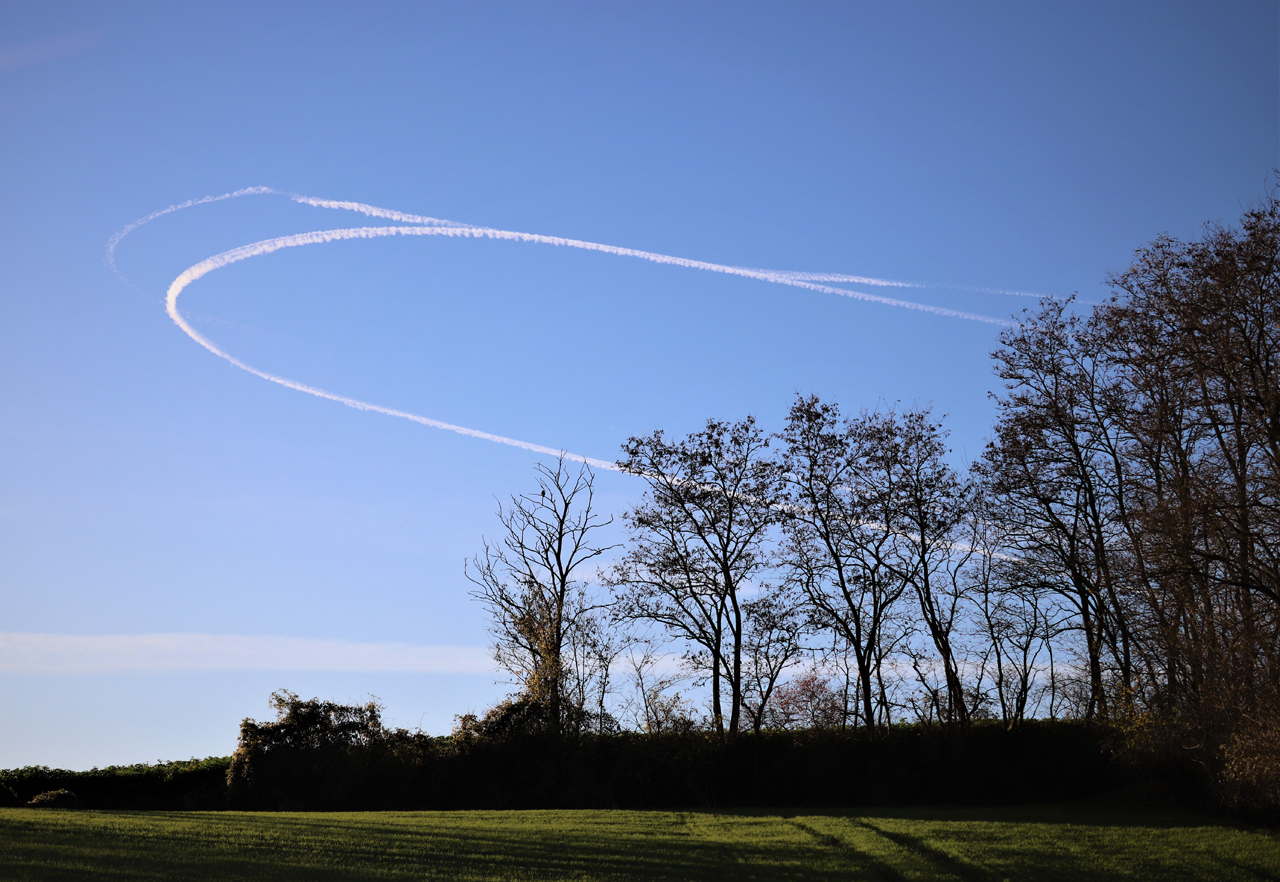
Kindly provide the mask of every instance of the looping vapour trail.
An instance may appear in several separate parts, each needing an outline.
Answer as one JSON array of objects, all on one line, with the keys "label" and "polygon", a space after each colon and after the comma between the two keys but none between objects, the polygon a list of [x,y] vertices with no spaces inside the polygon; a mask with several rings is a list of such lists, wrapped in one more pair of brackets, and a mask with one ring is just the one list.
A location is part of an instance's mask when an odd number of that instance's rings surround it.
[{"label": "looping vapour trail", "polygon": [[548,447],[451,424],[415,414],[366,402],[337,394],[260,370],[240,360],[223,350],[192,327],[177,309],[177,298],[187,285],[214,270],[249,258],[285,248],[340,240],[395,235],[421,235],[448,229],[444,228],[417,226],[330,230],[284,237],[251,244],[219,254],[187,269],[170,286],[166,300],[166,310],[175,323],[194,340],[209,351],[241,369],[261,378],[294,390],[339,403],[360,410],[376,412],[464,435],[554,456],[563,455],[566,459],[586,463],[597,468],[619,471],[615,463],[574,454]]},{"label": "looping vapour trail", "polygon": [[242,370],[281,386],[361,410],[376,412],[461,434],[544,454],[555,455],[603,469],[619,471],[617,464],[464,427],[333,393],[257,369],[226,352],[193,328],[176,308],[179,296],[188,285],[216,269],[286,248],[344,240],[404,236],[436,236],[482,238],[563,246],[641,259],[657,263],[733,275],[939,315],[999,325],[1010,325],[1007,320],[826,285],[819,282],[842,282],[887,287],[913,288],[930,287],[916,283],[836,274],[808,273],[730,266],[573,239],[494,229],[396,211],[360,203],[319,199],[262,187],[253,187],[173,205],[135,221],[112,236],[107,244],[107,262],[113,272],[124,279],[115,262],[115,249],[126,236],[154,219],[186,208],[249,195],[269,194],[286,196],[296,202],[321,208],[351,211],[411,225],[334,229],[310,232],[264,240],[217,254],[187,269],[169,285],[165,309],[174,322],[198,344]]}]

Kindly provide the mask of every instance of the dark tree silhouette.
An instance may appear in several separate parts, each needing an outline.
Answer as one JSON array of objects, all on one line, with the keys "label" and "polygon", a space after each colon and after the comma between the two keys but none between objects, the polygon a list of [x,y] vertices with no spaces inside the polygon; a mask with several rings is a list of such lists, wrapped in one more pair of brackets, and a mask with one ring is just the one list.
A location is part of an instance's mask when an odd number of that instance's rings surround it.
[{"label": "dark tree silhouette", "polygon": [[498,515],[504,534],[495,542],[484,541],[484,549],[466,568],[468,578],[478,587],[471,594],[490,610],[495,661],[520,681],[523,692],[521,698],[552,731],[560,731],[565,724],[581,725],[586,703],[586,679],[602,673],[592,662],[600,639],[596,608],[581,578],[583,567],[613,547],[596,544],[598,531],[613,521],[594,512],[594,476],[588,465],[572,468],[562,456],[551,466],[537,464],[539,492],[512,497],[509,507],[500,505]]},{"label": "dark tree silhouette", "polygon": [[786,498],[783,558],[792,582],[802,588],[816,625],[835,631],[854,654],[862,723],[871,729],[888,724],[890,716],[882,669],[887,619],[907,586],[893,563],[894,537],[888,526],[896,516],[891,508],[890,477],[881,456],[882,428],[877,417],[869,415],[845,422],[835,404],[822,403],[817,397],[797,397],[780,438],[784,445],[782,459]]},{"label": "dark tree silhouette", "polygon": [[[742,597],[768,567],[767,531],[778,515],[779,467],[768,456],[768,439],[751,417],[733,424],[709,419],[705,429],[678,441],[667,439],[661,431],[628,441],[618,465],[648,482],[644,501],[624,516],[632,538],[627,552],[610,579],[621,591],[614,613],[621,619],[648,620],[693,647],[685,660],[711,680],[712,722],[718,732],[738,733],[741,722],[744,686],[743,658],[749,622]],[[727,687],[729,708],[725,714],[723,693]]]}]

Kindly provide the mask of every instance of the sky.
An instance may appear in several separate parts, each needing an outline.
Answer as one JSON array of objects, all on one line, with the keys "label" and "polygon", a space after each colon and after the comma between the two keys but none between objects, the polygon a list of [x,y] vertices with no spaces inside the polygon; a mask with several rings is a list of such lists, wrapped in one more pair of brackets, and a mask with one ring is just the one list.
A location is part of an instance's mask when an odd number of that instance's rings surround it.
[{"label": "sky", "polygon": [[[1043,295],[1105,298],[1107,278],[1156,236],[1197,237],[1207,222],[1231,223],[1265,194],[1280,160],[1280,6],[1274,2],[942,3],[8,3],[0,4],[0,768],[37,764],[73,768],[231,753],[242,717],[267,718],[273,689],[349,702],[378,696],[391,723],[447,734],[455,714],[484,710],[509,689],[490,668],[484,612],[470,596],[462,564],[496,533],[496,500],[536,487],[534,466],[548,455],[318,398],[250,374],[202,347],[166,313],[166,292],[185,270],[230,249],[310,231],[413,224],[297,201],[291,195],[364,204],[480,228],[576,240],[717,265],[910,282],[919,288],[833,280],[809,289],[778,273],[735,274],[569,246],[482,236],[401,235],[292,246],[216,268],[184,287],[176,307],[193,333],[258,371],[396,411],[610,462],[628,437],[753,414],[772,432],[796,394],[817,394],[850,412],[901,403],[944,413],[958,466],[979,456],[993,416],[991,354],[1002,325]],[[597,482],[599,509],[616,517],[641,497],[638,479],[601,470]],[[274,189],[163,213],[116,239],[111,269],[107,243],[157,210],[249,188]],[[907,301],[926,310],[859,298],[856,293]]]}]

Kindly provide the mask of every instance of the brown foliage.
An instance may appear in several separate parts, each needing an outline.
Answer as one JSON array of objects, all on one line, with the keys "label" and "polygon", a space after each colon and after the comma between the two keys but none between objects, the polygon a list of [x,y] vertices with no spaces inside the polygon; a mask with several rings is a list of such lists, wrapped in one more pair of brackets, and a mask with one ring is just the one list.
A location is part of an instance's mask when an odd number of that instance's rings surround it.
[{"label": "brown foliage", "polygon": [[844,702],[840,694],[831,688],[829,679],[821,676],[815,671],[809,671],[779,687],[770,701],[766,717],[770,728],[808,730],[822,730],[842,728],[846,723]]},{"label": "brown foliage", "polygon": [[67,809],[79,807],[79,800],[72,791],[63,789],[39,793],[26,804],[30,807],[37,808],[58,808]]},{"label": "brown foliage", "polygon": [[1274,193],[1263,205],[1245,214],[1240,228],[1210,227],[1201,241],[1186,243],[1165,236],[1139,252],[1132,266],[1112,280],[1119,294],[1084,318],[1072,317],[1062,303],[1049,303],[1004,336],[996,359],[1007,386],[994,442],[984,461],[984,478],[1019,559],[1019,579],[1045,587],[1070,603],[1087,652],[1085,715],[1133,720],[1138,743],[1197,765],[1223,804],[1254,810],[1280,802],[1280,547],[1280,201]]}]

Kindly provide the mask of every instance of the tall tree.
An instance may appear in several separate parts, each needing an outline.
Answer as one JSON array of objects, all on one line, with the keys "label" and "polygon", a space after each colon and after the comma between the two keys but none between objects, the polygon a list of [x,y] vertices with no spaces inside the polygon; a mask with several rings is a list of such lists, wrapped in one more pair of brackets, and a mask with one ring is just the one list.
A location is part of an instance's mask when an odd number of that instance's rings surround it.
[{"label": "tall tree", "polygon": [[1210,227],[1199,242],[1182,242],[1165,236],[1140,251],[1129,269],[1111,280],[1118,293],[1086,317],[1074,317],[1063,303],[1050,303],[1003,336],[996,363],[1005,382],[995,440],[984,461],[984,478],[1025,569],[1071,601],[1088,650],[1088,714],[1145,714],[1144,731],[1175,755],[1200,761],[1227,800],[1280,799],[1280,609],[1280,199],[1274,191],[1261,207],[1246,212],[1240,228]]},{"label": "tall tree", "polygon": [[888,526],[894,519],[888,462],[883,458],[884,422],[873,414],[844,422],[837,406],[812,397],[796,397],[781,436],[786,505],[783,518],[785,542],[782,556],[791,581],[802,588],[816,625],[835,631],[854,655],[858,684],[859,716],[868,729],[889,723],[888,696],[881,686],[887,619],[907,586],[899,569],[891,565],[895,538]]},{"label": "tall tree", "polygon": [[709,420],[704,429],[679,440],[668,439],[660,429],[647,437],[632,437],[624,446],[620,467],[643,478],[649,486],[642,502],[624,516],[632,541],[610,580],[622,590],[614,609],[619,618],[651,621],[690,647],[685,662],[711,680],[712,720],[717,732],[737,734],[741,724],[744,685],[743,664],[747,622],[743,602],[768,566],[767,532],[777,518],[778,466],[768,455],[769,440],[750,416],[737,423]]},{"label": "tall tree", "polygon": [[1210,227],[1198,243],[1162,238],[1140,252],[1130,269],[1112,280],[1122,295],[1097,311],[1096,320],[1114,353],[1119,387],[1115,411],[1125,428],[1133,544],[1140,568],[1133,587],[1144,606],[1143,655],[1150,673],[1146,701],[1184,742],[1193,743],[1211,769],[1220,768],[1233,743],[1269,744],[1272,758],[1280,751],[1280,619],[1280,201],[1274,192],[1264,204],[1246,213],[1240,228]]},{"label": "tall tree", "polygon": [[540,712],[545,724],[558,732],[566,721],[580,717],[587,692],[582,681],[593,672],[581,666],[592,660],[591,642],[598,639],[594,604],[581,577],[584,566],[614,547],[598,544],[599,531],[613,521],[594,512],[594,474],[585,463],[575,470],[561,455],[552,466],[537,464],[539,492],[511,497],[510,506],[499,505],[498,516],[503,532],[496,542],[484,541],[483,551],[466,566],[466,575],[477,587],[471,594],[490,610],[495,661],[522,683],[523,697]]},{"label": "tall tree", "polygon": [[932,709],[942,721],[965,725],[971,717],[971,697],[966,693],[961,670],[961,656],[956,638],[965,596],[964,571],[977,550],[973,534],[972,484],[946,462],[945,432],[940,422],[933,420],[927,410],[909,410],[902,414],[888,413],[873,420],[877,456],[887,480],[889,522],[886,526],[893,537],[895,549],[891,564],[898,577],[909,586],[917,599],[921,623],[937,655],[943,678],[942,690],[933,689],[922,667],[916,664],[921,683],[929,691]]},{"label": "tall tree", "polygon": [[786,585],[776,586],[765,585],[760,596],[743,602],[746,634],[744,642],[743,680],[744,704],[753,732],[758,735],[765,723],[772,697],[784,673],[801,661],[806,650],[803,640],[809,629],[799,601]]},{"label": "tall tree", "polygon": [[1060,634],[1063,620],[1069,618],[1044,585],[1039,567],[1025,560],[1007,543],[1004,528],[1006,518],[998,497],[979,484],[976,500],[974,539],[977,549],[966,577],[969,599],[974,609],[976,630],[985,640],[983,677],[990,677],[1002,721],[1009,730],[1037,714],[1047,698],[1049,716],[1056,716],[1058,691],[1052,643]]},{"label": "tall tree", "polygon": [[[1071,315],[1069,301],[1048,301],[1001,337],[1001,346],[994,354],[997,371],[1007,388],[997,399],[998,415],[993,439],[977,468],[986,492],[997,501],[986,505],[991,517],[997,518],[1011,552],[1022,561],[1023,576],[1057,594],[1073,609],[1073,626],[1083,638],[1087,678],[1085,718],[1109,715],[1109,699],[1131,695],[1134,676],[1132,614],[1127,598],[1125,573],[1135,562],[1131,554],[1123,429],[1115,416],[1116,390],[1112,354],[1094,322]],[[1121,689],[1107,688],[1113,679]]]}]

